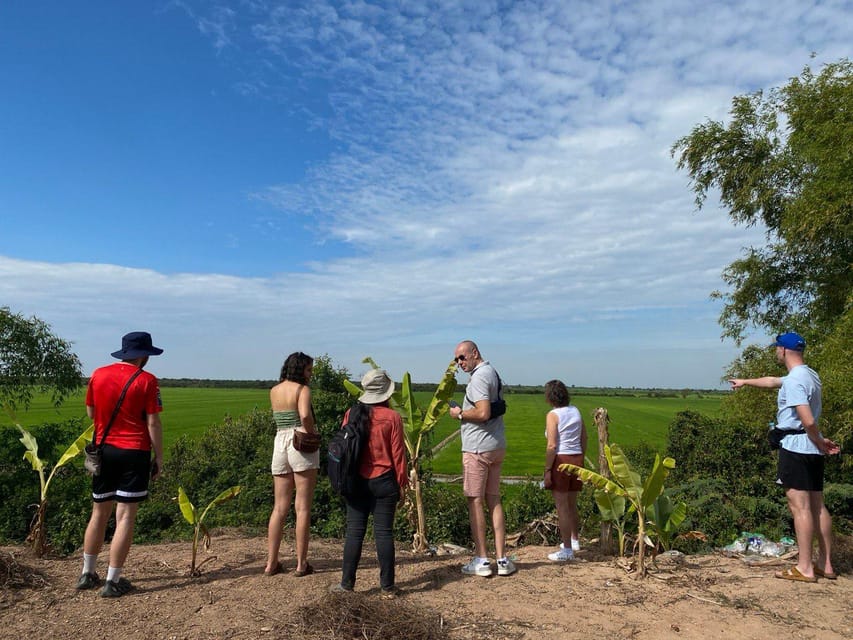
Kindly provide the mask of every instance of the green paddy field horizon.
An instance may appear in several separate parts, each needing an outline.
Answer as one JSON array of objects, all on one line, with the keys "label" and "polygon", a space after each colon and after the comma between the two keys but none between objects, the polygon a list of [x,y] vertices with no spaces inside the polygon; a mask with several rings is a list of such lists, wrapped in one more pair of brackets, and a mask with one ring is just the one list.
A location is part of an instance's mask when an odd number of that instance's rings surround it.
[{"label": "green paddy field horizon", "polygon": [[[662,452],[665,445],[669,425],[678,411],[691,410],[711,416],[719,415],[721,393],[653,393],[638,391],[636,395],[626,395],[625,389],[614,395],[604,391],[601,395],[574,395],[571,403],[579,408],[587,426],[589,437],[587,456],[595,462],[597,458],[597,432],[591,415],[597,407],[607,408],[611,421],[609,427],[610,441],[627,447],[643,442]],[[162,417],[166,455],[177,438],[185,434],[192,438],[201,437],[209,427],[257,410],[269,410],[268,390],[261,388],[164,387],[160,388],[164,406]],[[545,416],[549,408],[542,393],[508,393],[506,397],[508,407],[506,417],[507,455],[504,465],[504,474],[518,476],[539,476],[543,465],[545,441],[544,434]],[[89,424],[85,409],[85,390],[81,390],[58,408],[52,407],[47,396],[36,396],[27,411],[19,410],[16,416],[18,422],[26,428],[37,430],[38,425],[79,418],[84,428]],[[434,474],[461,474],[461,455],[460,442],[458,436],[434,456],[432,464]],[[435,445],[458,429],[458,422],[444,415],[432,434],[431,443]],[[418,391],[415,397],[425,407],[432,395],[427,391]],[[8,415],[1,414],[0,425],[10,427],[14,424]],[[462,402],[462,391],[456,394],[456,401]]]}]

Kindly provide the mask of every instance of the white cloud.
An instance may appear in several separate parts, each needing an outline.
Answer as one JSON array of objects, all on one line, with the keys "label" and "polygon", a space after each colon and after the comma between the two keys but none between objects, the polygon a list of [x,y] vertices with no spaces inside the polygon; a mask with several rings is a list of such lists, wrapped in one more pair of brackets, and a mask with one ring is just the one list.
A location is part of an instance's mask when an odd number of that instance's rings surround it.
[{"label": "white cloud", "polygon": [[184,4],[199,30],[251,71],[235,90],[245,96],[275,96],[285,81],[319,79],[328,87],[328,112],[313,112],[309,98],[286,106],[327,130],[339,149],[297,183],[274,184],[252,195],[282,211],[282,220],[259,220],[265,234],[281,233],[308,218],[318,236],[348,243],[352,256],[313,263],[308,272],[250,279],[222,275],[166,274],[104,265],[55,265],[0,258],[0,292],[11,305],[36,311],[84,345],[88,359],[111,346],[123,331],[146,326],[183,356],[173,375],[271,377],[286,350],[328,351],[353,368],[369,352],[427,379],[439,376],[457,339],[474,336],[516,382],[539,382],[573,362],[612,361],[612,366],[572,369],[576,384],[629,384],[632,343],[655,353],[636,385],[713,386],[734,349],[719,347],[716,306],[706,297],[720,285],[719,273],[747,244],[763,241],[761,229],[735,229],[713,205],[696,214],[685,175],[677,173],[668,147],[706,117],[724,118],[732,96],[785,82],[808,62],[811,50],[821,53],[814,65],[839,55],[850,42],[849,14],[843,3],[759,2],[554,3],[543,2],[505,3],[242,3],[216,9]]}]

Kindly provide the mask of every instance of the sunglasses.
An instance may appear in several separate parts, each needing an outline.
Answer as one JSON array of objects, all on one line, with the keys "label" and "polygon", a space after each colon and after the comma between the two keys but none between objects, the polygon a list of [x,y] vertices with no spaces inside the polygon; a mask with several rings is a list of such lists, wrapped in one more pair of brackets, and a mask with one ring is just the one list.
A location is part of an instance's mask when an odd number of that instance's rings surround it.
[{"label": "sunglasses", "polygon": [[459,355],[454,358],[454,361],[457,363],[462,362],[466,360],[466,356],[464,355]]}]

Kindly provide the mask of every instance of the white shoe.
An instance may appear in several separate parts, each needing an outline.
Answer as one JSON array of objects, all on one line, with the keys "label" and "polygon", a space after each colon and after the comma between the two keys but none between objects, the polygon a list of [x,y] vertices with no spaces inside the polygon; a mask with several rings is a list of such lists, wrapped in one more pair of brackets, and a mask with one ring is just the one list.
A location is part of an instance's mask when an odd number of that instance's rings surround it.
[{"label": "white shoe", "polygon": [[[580,547],[579,540],[576,538],[572,538],[571,541],[571,547],[573,552],[577,552],[580,551]],[[562,542],[561,545],[562,547]]]},{"label": "white shoe", "polygon": [[501,560],[497,560],[497,574],[500,576],[508,576],[516,572],[516,568],[513,562],[508,558]]},{"label": "white shoe", "polygon": [[492,570],[490,562],[488,559],[482,559],[474,557],[469,563],[462,566],[462,572],[467,575],[475,575],[485,577],[490,577],[492,574]]},{"label": "white shoe", "polygon": [[561,543],[561,546],[559,550],[555,552],[548,555],[548,559],[554,562],[565,562],[573,560],[574,556],[572,551],[564,548]]}]

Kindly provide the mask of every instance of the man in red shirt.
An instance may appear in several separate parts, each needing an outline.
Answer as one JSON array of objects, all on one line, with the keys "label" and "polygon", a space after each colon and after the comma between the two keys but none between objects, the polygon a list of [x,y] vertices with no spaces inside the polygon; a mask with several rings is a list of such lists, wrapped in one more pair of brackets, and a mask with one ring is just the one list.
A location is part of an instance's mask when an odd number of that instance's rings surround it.
[{"label": "man in red shirt", "polygon": [[111,354],[121,362],[99,368],[91,375],[86,396],[87,413],[95,425],[94,441],[102,448],[101,472],[92,478],[93,511],[84,536],[83,569],[76,589],[92,589],[101,583],[95,569],[98,555],[104,543],[105,533],[114,505],[116,509],[116,527],[110,547],[108,573],[100,595],[104,597],[118,597],[128,592],[133,586],[121,573],[132,542],[135,521],[139,503],[147,498],[149,479],[156,480],[162,471],[163,460],[162,427],[159,415],[162,409],[157,377],[143,370],[151,355],[160,355],[164,350],[153,346],[150,334],[146,332],[131,332],[122,338],[122,349]]}]

